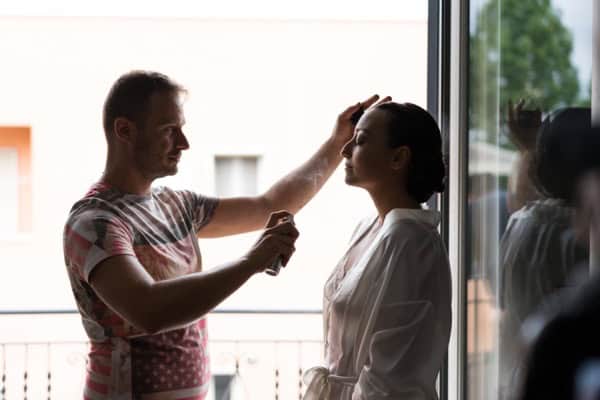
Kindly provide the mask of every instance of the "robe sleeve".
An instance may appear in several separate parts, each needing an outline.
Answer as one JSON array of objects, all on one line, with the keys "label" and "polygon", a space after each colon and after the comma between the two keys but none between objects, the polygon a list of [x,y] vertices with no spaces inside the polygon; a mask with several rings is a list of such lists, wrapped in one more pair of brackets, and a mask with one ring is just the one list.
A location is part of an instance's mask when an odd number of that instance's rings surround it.
[{"label": "robe sleeve", "polygon": [[[433,349],[429,346],[435,339],[435,330],[440,329],[435,320],[434,305],[440,302],[435,299],[437,290],[432,290],[446,275],[437,273],[440,267],[447,268],[447,257],[435,232],[417,229],[417,231],[394,232],[383,241],[380,251],[375,252],[369,264],[385,263],[377,285],[383,290],[381,303],[376,316],[370,341],[368,345],[368,355],[366,363],[360,373],[352,395],[352,400],[415,399],[428,398],[432,385],[424,385],[419,376],[425,376],[422,371],[430,371],[431,366],[426,365],[432,362],[428,356]],[[388,279],[387,286],[380,281]],[[366,268],[376,268],[374,264]]]}]

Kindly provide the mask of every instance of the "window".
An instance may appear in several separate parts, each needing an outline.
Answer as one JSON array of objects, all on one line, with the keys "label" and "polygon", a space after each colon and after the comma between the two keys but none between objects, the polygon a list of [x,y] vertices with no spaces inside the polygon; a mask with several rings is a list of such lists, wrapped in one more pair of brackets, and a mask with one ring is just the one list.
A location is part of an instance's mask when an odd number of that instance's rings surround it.
[{"label": "window", "polygon": [[216,194],[221,197],[246,196],[256,195],[258,190],[257,186],[258,166],[259,156],[215,156],[215,172]]},{"label": "window", "polygon": [[23,127],[0,127],[0,183],[1,187],[0,206],[0,236],[10,236],[31,231],[31,186],[30,129]]},{"label": "window", "polygon": [[18,170],[17,166],[18,160],[16,148],[0,148],[0,180],[3,194],[0,198],[0,218],[3,222],[0,226],[0,234],[7,234],[16,232],[18,228],[18,221],[17,214],[13,211],[18,209]]},{"label": "window", "polygon": [[232,396],[231,393],[232,391],[233,375],[222,375],[216,374],[212,376],[214,384],[214,396],[215,400],[231,400]]},{"label": "window", "polygon": [[[592,2],[555,0],[542,2],[524,2],[516,0],[474,0],[469,3],[468,131],[466,223],[465,275],[466,280],[465,399],[512,399],[519,382],[527,346],[523,334],[530,317],[544,308],[551,308],[562,291],[571,285],[576,266],[587,264],[587,252],[575,242],[571,220],[574,210],[563,198],[553,195],[539,178],[540,169],[561,170],[560,157],[551,158],[547,165],[541,163],[540,142],[544,141],[546,123],[561,115],[568,117],[570,127],[590,121],[590,95],[592,52]],[[563,174],[552,172],[550,181],[560,181]],[[522,101],[522,113],[515,105]],[[509,120],[511,107],[515,117]]]}]

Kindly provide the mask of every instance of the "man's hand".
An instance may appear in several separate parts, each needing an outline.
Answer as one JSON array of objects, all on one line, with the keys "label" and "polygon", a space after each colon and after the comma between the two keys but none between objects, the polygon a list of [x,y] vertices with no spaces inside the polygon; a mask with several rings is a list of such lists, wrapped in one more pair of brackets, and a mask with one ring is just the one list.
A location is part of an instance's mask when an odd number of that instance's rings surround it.
[{"label": "man's hand", "polygon": [[369,108],[385,102],[391,101],[391,97],[388,96],[380,100],[378,95],[374,95],[363,101],[348,107],[342,113],[338,115],[332,136],[334,140],[341,145],[345,144],[347,142],[352,138],[356,124],[361,115]]},{"label": "man's hand", "polygon": [[286,211],[278,211],[271,214],[262,234],[256,243],[245,256],[249,264],[253,266],[256,272],[261,272],[271,265],[281,256],[283,261],[283,267],[287,264],[292,255],[295,250],[294,244],[300,234],[293,223],[291,218],[287,221],[283,221],[286,217],[290,217],[293,215]]}]

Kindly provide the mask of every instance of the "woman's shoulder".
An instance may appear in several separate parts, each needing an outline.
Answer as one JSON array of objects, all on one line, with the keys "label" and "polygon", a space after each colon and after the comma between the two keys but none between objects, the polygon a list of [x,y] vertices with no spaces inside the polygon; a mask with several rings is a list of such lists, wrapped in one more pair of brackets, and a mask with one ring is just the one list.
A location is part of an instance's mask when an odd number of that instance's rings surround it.
[{"label": "woman's shoulder", "polygon": [[384,234],[394,239],[402,238],[406,240],[413,240],[438,239],[440,236],[437,228],[439,221],[439,213],[427,210],[399,210],[399,212],[386,216],[386,220],[384,224]]},{"label": "woman's shoulder", "polygon": [[382,247],[393,254],[399,255],[403,254],[407,256],[408,253],[415,255],[417,258],[425,255],[432,256],[435,254],[440,255],[446,255],[445,246],[439,233],[436,229],[418,222],[419,221],[403,220],[396,223],[386,232],[382,238]]},{"label": "woman's shoulder", "polygon": [[437,228],[430,225],[417,220],[409,219],[402,219],[393,222],[395,223],[389,225],[388,232],[398,233],[425,234],[423,235],[429,234],[433,232],[437,232]]}]

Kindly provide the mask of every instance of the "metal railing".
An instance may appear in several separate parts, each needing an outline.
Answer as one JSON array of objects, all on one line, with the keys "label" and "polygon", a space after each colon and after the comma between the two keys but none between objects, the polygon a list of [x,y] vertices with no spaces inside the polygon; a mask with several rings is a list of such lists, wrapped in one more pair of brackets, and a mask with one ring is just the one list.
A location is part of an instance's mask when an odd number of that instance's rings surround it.
[{"label": "metal railing", "polygon": [[[220,400],[261,399],[301,399],[305,388],[301,378],[305,370],[321,361],[322,349],[321,340],[307,339],[266,338],[234,339],[211,337],[208,348],[211,355],[211,368],[214,378],[208,399]],[[83,390],[89,343],[84,340],[65,340],[39,341],[17,340],[0,342],[0,400],[33,399],[81,399]],[[320,316],[320,310],[230,310],[216,310],[212,313],[226,319],[232,314],[274,319],[280,319],[284,316]],[[6,310],[0,312],[0,319],[15,316],[36,318],[37,315],[47,315],[76,317],[77,310]]]}]

